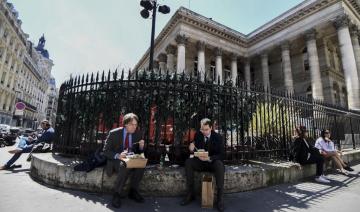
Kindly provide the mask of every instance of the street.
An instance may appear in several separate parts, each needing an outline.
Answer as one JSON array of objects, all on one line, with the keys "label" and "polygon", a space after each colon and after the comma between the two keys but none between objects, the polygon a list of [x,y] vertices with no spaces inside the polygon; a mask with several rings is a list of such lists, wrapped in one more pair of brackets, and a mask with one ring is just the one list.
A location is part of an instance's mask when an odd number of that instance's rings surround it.
[{"label": "street", "polygon": [[[359,211],[360,201],[360,181],[359,177],[360,169],[360,165],[356,165],[352,167],[356,170],[349,176],[345,176],[337,174],[330,174],[328,175],[332,182],[328,185],[318,184],[310,180],[295,184],[287,184],[275,186],[254,191],[225,195],[225,206],[226,211],[242,212],[259,211],[312,211],[317,212],[322,211],[331,212],[340,211],[352,212]],[[111,199],[111,195],[107,194],[98,194],[51,187],[39,184],[31,179],[29,175],[29,171],[30,163],[25,161],[28,154],[23,154],[16,164],[23,164],[22,168],[17,169],[10,171],[0,171],[0,211],[5,212],[23,212],[27,211],[48,212],[50,209],[52,212],[75,211],[116,211],[108,204]],[[198,198],[191,204],[185,207],[179,206],[180,197],[172,198],[159,198],[147,197],[145,204],[139,204],[127,199],[122,200],[123,207],[117,211],[153,211],[159,212],[164,211],[215,211],[213,210],[200,208],[200,198]],[[11,156],[7,151],[15,147],[6,147],[0,149],[0,164],[5,163]]]}]

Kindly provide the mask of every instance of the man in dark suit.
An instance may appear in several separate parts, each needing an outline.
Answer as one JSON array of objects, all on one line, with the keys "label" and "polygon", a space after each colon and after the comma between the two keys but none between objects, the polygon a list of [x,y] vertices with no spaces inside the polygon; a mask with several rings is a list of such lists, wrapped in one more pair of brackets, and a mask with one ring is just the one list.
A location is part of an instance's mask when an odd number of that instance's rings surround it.
[{"label": "man in dark suit", "polygon": [[28,145],[27,145],[23,147],[14,149],[9,151],[9,153],[14,154],[10,160],[3,166],[0,166],[0,170],[3,170],[10,169],[12,165],[16,162],[22,154],[23,153],[30,153],[29,157],[31,157],[31,154],[34,148],[36,148],[37,144],[42,143],[52,144],[55,134],[55,132],[48,120],[43,120],[41,123],[41,127],[43,131],[42,135],[36,140],[32,141],[28,140]]},{"label": "man in dark suit", "polygon": [[114,172],[117,173],[117,179],[115,185],[115,191],[113,195],[112,201],[112,205],[116,208],[121,207],[121,203],[120,196],[123,187],[127,179],[129,174],[132,174],[130,187],[129,198],[137,202],[144,202],[144,198],[139,194],[138,190],[139,184],[144,174],[144,169],[127,169],[126,164],[123,160],[128,152],[133,152],[136,154],[140,154],[144,152],[144,141],[141,133],[137,129],[138,122],[138,118],[135,114],[131,113],[125,115],[123,119],[123,123],[124,127],[111,130],[107,138],[104,148],[104,153],[107,158],[106,172],[108,176],[111,176]]},{"label": "man in dark suit", "polygon": [[213,172],[215,176],[216,180],[217,190],[217,207],[220,212],[224,210],[223,196],[224,178],[224,173],[225,171],[223,162],[224,154],[224,145],[223,140],[220,134],[216,133],[212,128],[212,123],[210,119],[205,118],[200,121],[200,131],[195,134],[194,142],[189,145],[189,149],[191,153],[199,149],[203,149],[208,152],[209,157],[195,157],[187,159],[185,163],[187,186],[188,191],[186,196],[181,203],[181,205],[186,205],[190,203],[194,198],[194,193],[193,189],[194,181],[194,171],[204,171]]}]

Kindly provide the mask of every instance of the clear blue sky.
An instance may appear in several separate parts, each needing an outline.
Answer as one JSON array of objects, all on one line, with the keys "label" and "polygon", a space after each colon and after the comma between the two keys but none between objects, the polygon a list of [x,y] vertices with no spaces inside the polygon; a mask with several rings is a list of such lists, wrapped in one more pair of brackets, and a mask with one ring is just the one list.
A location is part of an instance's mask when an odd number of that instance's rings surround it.
[{"label": "clear blue sky", "polygon": [[[134,66],[149,47],[150,41],[151,20],[142,18],[139,13],[141,9],[139,4],[140,0],[11,0],[7,1],[13,3],[23,23],[22,27],[25,33],[29,34],[30,40],[37,44],[39,38],[44,32],[46,40],[46,46],[55,65],[51,71],[57,82],[57,87],[72,74],[74,75],[102,70],[114,69],[118,67],[128,69]],[[175,0],[157,0],[161,4],[167,4],[171,9],[171,13],[166,15],[160,14],[157,17],[156,34],[158,34],[177,9],[181,6],[185,7],[245,34],[247,34],[284,12],[302,2],[301,0]]]}]

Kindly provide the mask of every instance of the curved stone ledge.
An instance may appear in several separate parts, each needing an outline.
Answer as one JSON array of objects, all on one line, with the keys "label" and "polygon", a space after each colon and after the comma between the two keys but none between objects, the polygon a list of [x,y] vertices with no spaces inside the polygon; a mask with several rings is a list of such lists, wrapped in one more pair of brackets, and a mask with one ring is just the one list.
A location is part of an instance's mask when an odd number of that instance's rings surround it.
[{"label": "curved stone ledge", "polygon": [[[66,188],[76,189],[94,192],[111,192],[116,176],[108,177],[104,172],[102,167],[89,172],[74,172],[73,167],[80,161],[76,161],[72,158],[66,158],[55,154],[47,153],[41,153],[39,154],[34,154],[31,164],[30,174],[32,178],[46,184]],[[225,181],[225,193],[230,193],[251,190],[273,185],[290,182],[295,182],[301,179],[315,175],[315,165],[304,166],[300,169],[298,165],[292,162],[272,163],[265,163],[253,161],[251,165],[226,166]],[[186,186],[185,172],[183,167],[173,168],[167,168],[160,170],[152,166],[148,166],[140,186],[140,192],[147,196],[176,196],[185,194]],[[360,159],[360,150],[354,150],[344,154],[344,161],[355,161]],[[196,191],[200,192],[200,175],[198,172],[195,176]]]}]

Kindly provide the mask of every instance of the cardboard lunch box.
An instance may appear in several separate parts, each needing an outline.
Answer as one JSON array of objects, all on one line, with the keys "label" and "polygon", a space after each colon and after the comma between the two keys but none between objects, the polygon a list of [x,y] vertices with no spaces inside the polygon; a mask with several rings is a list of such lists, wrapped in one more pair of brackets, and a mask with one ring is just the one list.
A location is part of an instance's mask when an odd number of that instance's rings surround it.
[{"label": "cardboard lunch box", "polygon": [[206,151],[196,151],[198,152],[194,152],[194,156],[196,157],[200,157],[205,156],[203,157],[208,157],[208,152]]},{"label": "cardboard lunch box", "polygon": [[124,158],[126,159],[122,159],[126,162],[126,167],[129,168],[145,168],[147,163],[148,159],[144,158]]}]

